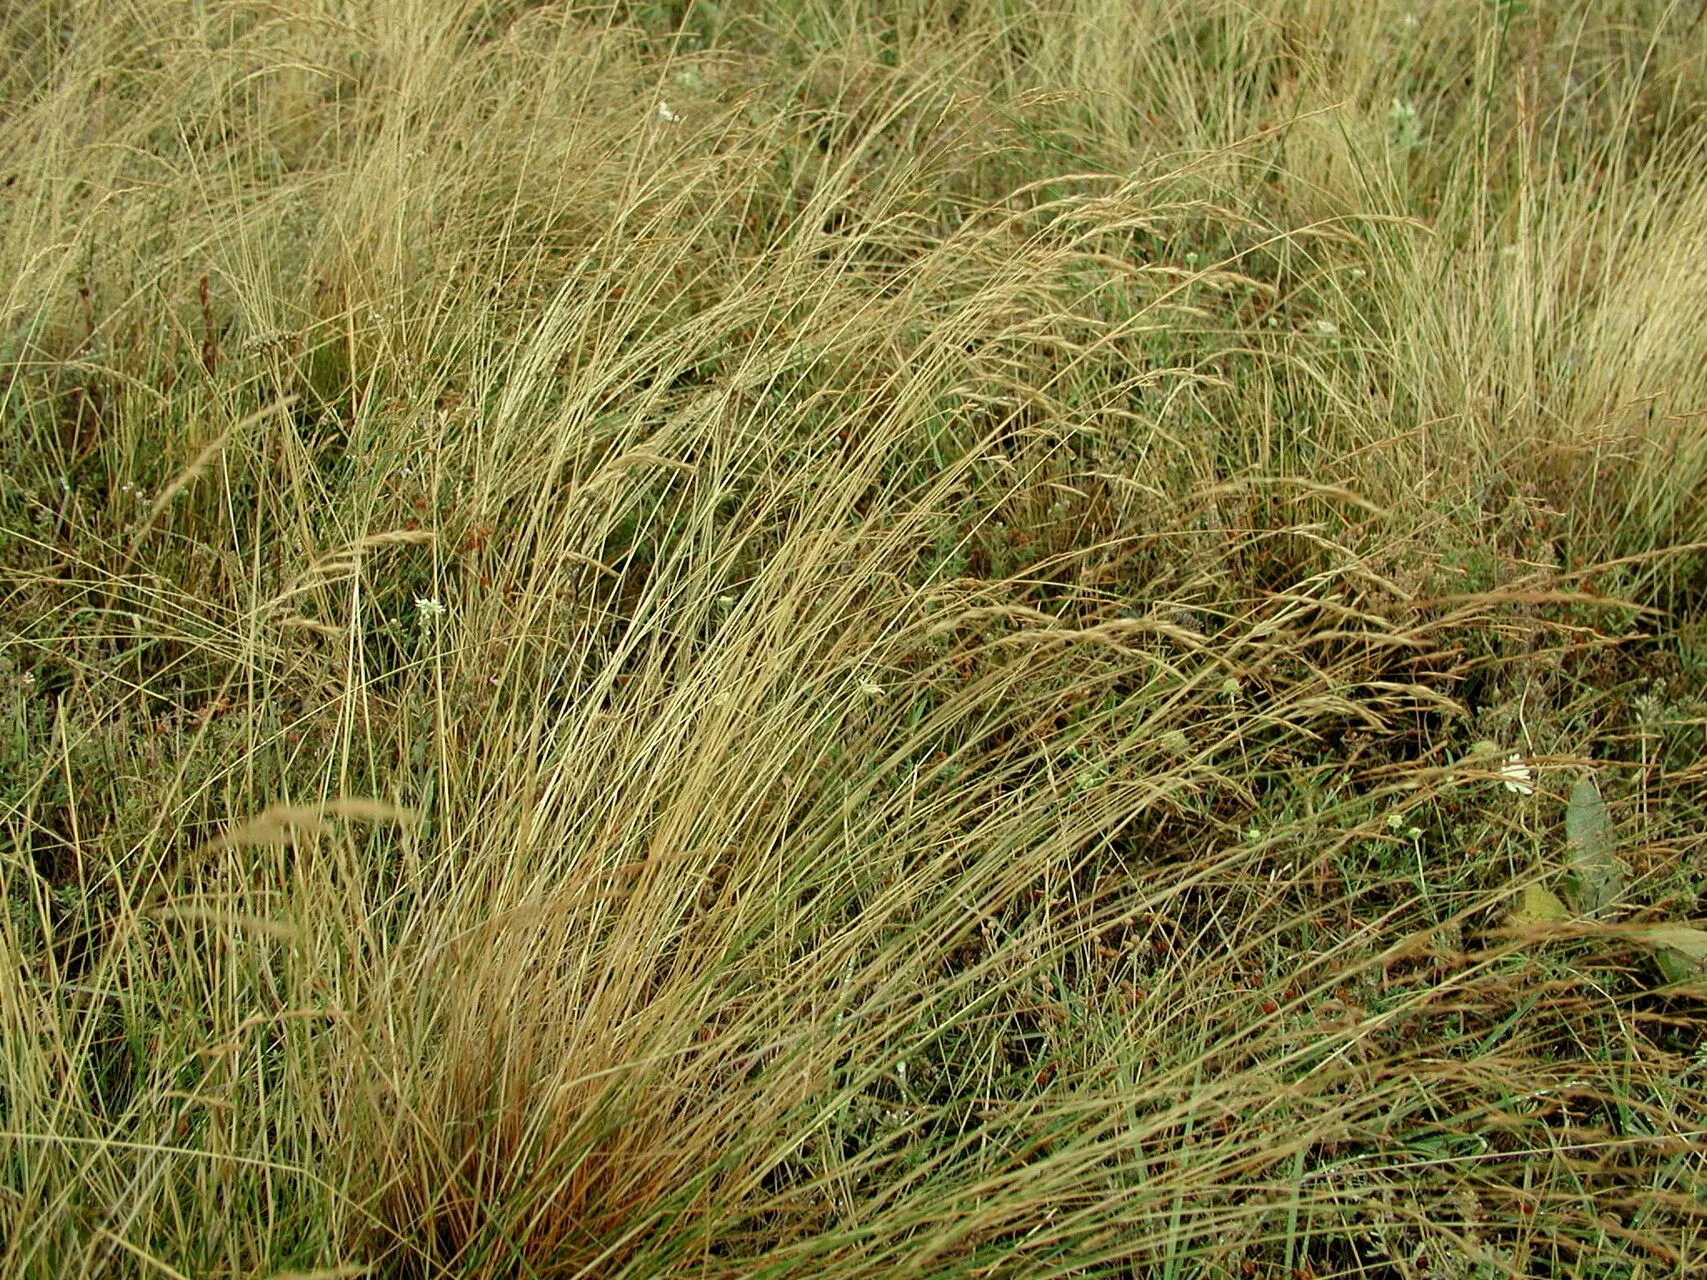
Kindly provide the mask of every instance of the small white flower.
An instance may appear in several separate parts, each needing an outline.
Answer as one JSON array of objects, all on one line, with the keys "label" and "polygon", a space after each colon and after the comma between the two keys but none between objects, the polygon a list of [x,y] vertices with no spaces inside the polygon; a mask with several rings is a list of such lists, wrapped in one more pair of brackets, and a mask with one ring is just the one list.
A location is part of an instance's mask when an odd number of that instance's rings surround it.
[{"label": "small white flower", "polygon": [[656,113],[660,121],[667,124],[672,124],[680,122],[682,118],[679,114],[672,110],[666,102],[660,100],[656,109]]},{"label": "small white flower", "polygon": [[1311,322],[1311,326],[1315,333],[1324,336],[1332,336],[1340,333],[1337,325],[1332,321],[1324,319],[1317,319]]},{"label": "small white flower", "polygon": [[1513,753],[1508,758],[1501,770],[1502,783],[1508,791],[1524,795],[1534,794],[1532,784],[1533,776],[1531,770],[1518,753]]},{"label": "small white flower", "polygon": [[416,596],[414,602],[418,620],[424,624],[430,624],[442,618],[445,614],[446,610],[442,603],[435,597],[424,597]]},{"label": "small white flower", "polygon": [[881,685],[869,677],[862,677],[858,683],[858,689],[861,694],[870,699],[877,699],[882,697],[884,691]]}]

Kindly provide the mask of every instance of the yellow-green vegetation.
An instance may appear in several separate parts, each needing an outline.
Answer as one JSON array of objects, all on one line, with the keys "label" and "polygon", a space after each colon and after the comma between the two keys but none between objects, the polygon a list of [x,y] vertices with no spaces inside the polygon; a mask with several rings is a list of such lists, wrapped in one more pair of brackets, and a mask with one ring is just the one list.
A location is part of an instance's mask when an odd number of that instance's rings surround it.
[{"label": "yellow-green vegetation", "polygon": [[1696,0],[755,0],[604,5],[500,0],[19,0],[0,9],[0,1264],[5,1276],[808,1277],[1682,1277],[1707,1264],[1707,942],[1699,895],[1707,869],[1707,23]]}]

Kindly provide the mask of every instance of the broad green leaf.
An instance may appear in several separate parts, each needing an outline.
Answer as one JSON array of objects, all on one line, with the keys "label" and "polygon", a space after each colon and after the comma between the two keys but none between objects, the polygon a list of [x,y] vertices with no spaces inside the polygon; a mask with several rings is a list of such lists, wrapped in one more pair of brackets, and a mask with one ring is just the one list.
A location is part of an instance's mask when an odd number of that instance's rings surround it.
[{"label": "broad green leaf", "polygon": [[1531,884],[1525,888],[1521,904],[1510,916],[1510,924],[1520,926],[1566,922],[1569,918],[1569,912],[1564,903],[1553,893],[1539,884]]},{"label": "broad green leaf", "polygon": [[1707,931],[1683,926],[1664,926],[1643,930],[1633,935],[1636,940],[1653,951],[1656,964],[1669,983],[1687,982],[1707,975]]},{"label": "broad green leaf", "polygon": [[1570,871],[1566,887],[1567,896],[1579,914],[1592,917],[1600,915],[1620,897],[1623,891],[1623,869],[1615,855],[1615,841],[1613,825],[1602,796],[1592,778],[1586,775],[1575,784],[1569,799],[1566,815],[1566,830]]}]

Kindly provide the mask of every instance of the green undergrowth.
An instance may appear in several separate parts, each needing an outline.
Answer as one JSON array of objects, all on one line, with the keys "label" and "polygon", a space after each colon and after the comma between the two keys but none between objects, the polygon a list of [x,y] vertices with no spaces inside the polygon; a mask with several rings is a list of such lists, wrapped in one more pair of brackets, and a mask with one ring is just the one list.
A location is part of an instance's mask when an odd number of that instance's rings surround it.
[{"label": "green undergrowth", "polygon": [[1690,1274],[1704,1258],[1701,1172],[1707,408],[1703,30],[1690,7],[1656,3],[952,4],[53,3],[0,15],[0,978],[0,1269],[11,1275],[1637,1277]]}]

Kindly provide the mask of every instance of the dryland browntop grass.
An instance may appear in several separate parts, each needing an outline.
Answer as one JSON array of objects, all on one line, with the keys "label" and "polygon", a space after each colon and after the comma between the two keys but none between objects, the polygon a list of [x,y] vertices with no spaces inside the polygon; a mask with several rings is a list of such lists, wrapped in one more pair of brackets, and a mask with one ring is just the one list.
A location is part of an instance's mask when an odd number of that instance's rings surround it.
[{"label": "dryland browntop grass", "polygon": [[1707,23],[1692,0],[739,0],[613,5],[477,0],[15,0],[0,7],[0,1266],[4,1276],[801,1277],[1686,1277],[1707,1264],[1707,907]]}]

